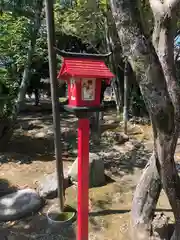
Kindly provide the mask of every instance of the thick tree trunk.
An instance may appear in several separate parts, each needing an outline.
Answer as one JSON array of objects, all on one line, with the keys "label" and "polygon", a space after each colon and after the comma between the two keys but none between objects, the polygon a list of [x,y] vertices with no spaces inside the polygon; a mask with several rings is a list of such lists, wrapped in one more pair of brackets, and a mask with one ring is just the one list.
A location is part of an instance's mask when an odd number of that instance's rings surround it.
[{"label": "thick tree trunk", "polygon": [[180,239],[180,228],[179,224],[180,206],[180,188],[179,179],[175,165],[174,158],[174,154],[177,141],[177,129],[175,126],[175,118],[176,109],[174,109],[170,96],[167,89],[166,80],[159,59],[151,42],[145,38],[140,20],[140,14],[138,10],[138,1],[135,1],[133,5],[130,0],[111,0],[111,5],[117,28],[123,49],[124,53],[128,58],[131,65],[137,76],[137,79],[151,119],[154,135],[154,153],[151,159],[148,167],[144,172],[140,183],[136,189],[133,202],[131,218],[133,239],[149,239],[151,232],[151,228],[150,227],[155,207],[161,188],[159,176],[161,176],[161,183],[167,195],[173,211],[176,221],[176,239]]},{"label": "thick tree trunk", "polygon": [[178,9],[173,8],[169,9],[169,6],[167,6],[167,10],[163,4],[165,10],[163,12],[162,10],[157,8],[155,3],[155,6],[154,4],[154,0],[150,0],[152,9],[154,14],[154,23],[155,21],[153,36],[153,44],[155,48],[161,64],[164,74],[167,85],[168,91],[170,95],[175,111],[176,126],[179,128],[180,120],[180,109],[179,105],[180,99],[180,87],[176,77],[176,72],[174,58],[174,40],[176,32],[176,13]]},{"label": "thick tree trunk", "polygon": [[[176,14],[178,10],[179,3],[180,1],[170,1],[168,5],[166,5],[166,1],[163,5],[162,2],[159,8],[158,8],[153,0],[150,1],[154,16],[154,21],[155,23],[153,37],[153,43],[160,61],[164,74],[167,85],[168,91],[170,95],[174,107],[175,113],[175,130],[174,139],[176,139],[174,148],[175,149],[178,136],[179,136],[180,118],[180,109],[179,105],[180,101],[180,87],[176,77],[176,74],[174,58],[174,40],[176,32]],[[180,222],[179,224],[180,219],[179,212],[175,215],[176,223],[175,231],[172,239],[180,239]],[[176,202],[175,208],[179,211],[179,199],[173,200],[174,194],[173,197],[169,198],[170,203],[174,204]],[[174,172],[174,176],[176,184],[180,183],[178,175]],[[169,165],[169,169],[174,167],[175,169],[174,160],[171,167]],[[170,191],[169,190],[167,185],[167,189],[165,188],[166,191]],[[172,152],[172,159],[174,155]],[[163,7],[164,11],[161,11]]]}]

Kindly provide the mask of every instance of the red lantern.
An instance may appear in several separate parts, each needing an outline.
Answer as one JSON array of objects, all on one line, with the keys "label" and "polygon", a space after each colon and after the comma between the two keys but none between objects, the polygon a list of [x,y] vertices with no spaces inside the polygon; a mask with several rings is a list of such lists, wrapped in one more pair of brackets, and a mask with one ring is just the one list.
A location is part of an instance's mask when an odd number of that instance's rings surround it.
[{"label": "red lantern", "polygon": [[71,53],[67,53],[60,51],[61,55],[64,57],[62,67],[59,73],[58,78],[67,82],[68,86],[68,93],[69,103],[67,107],[65,107],[66,110],[74,112],[78,118],[78,231],[77,240],[88,240],[88,205],[89,201],[88,197],[89,177],[89,125],[88,112],[100,111],[101,109],[100,103],[101,85],[101,81],[105,80],[109,82],[114,76],[107,67],[102,59],[108,55],[101,55],[83,54]]},{"label": "red lantern", "polygon": [[76,107],[96,107],[100,106],[101,80],[105,80],[109,82],[114,75],[110,71],[105,64],[103,60],[99,60],[90,58],[84,58],[74,57],[68,58],[70,57],[64,57],[62,67],[57,77],[61,80],[66,80],[68,84],[68,88],[69,106]]}]

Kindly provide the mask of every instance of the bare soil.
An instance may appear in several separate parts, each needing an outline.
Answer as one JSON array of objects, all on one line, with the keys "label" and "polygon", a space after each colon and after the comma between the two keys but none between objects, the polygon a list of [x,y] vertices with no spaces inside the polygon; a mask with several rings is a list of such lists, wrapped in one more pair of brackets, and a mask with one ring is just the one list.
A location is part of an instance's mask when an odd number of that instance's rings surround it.
[{"label": "bare soil", "polygon": [[[128,131],[131,140],[125,144],[119,145],[110,141],[102,139],[100,146],[95,146],[91,143],[91,151],[106,154],[105,162],[106,173],[109,177],[106,185],[102,187],[90,189],[89,193],[90,198],[89,239],[94,240],[129,240],[129,219],[133,192],[140,176],[143,168],[150,154],[152,146],[151,127],[146,125],[145,126],[129,124]],[[49,112],[39,113],[37,112],[32,114],[24,114],[19,117],[18,125],[13,138],[7,148],[7,152],[3,153],[0,160],[0,182],[4,183],[6,187],[21,188],[31,187],[36,189],[36,182],[46,174],[52,173],[56,167],[54,156],[54,150],[52,116]],[[0,240],[14,240],[47,239],[51,240],[62,239],[76,239],[76,223],[70,228],[53,231],[47,222],[46,215],[47,209],[53,204],[57,203],[58,199],[54,199],[47,202],[45,207],[39,213],[21,220],[13,222],[1,223],[0,236]],[[76,137],[77,121],[72,115],[62,114],[61,124],[62,130],[63,154],[63,159],[64,169],[67,169],[72,163],[76,156],[77,150],[77,141]],[[115,121],[116,117],[115,112],[108,112],[105,116],[105,122],[102,127],[103,131],[122,131],[121,125]],[[173,221],[171,210],[167,199],[164,193],[162,192],[156,211],[162,212],[171,217],[171,221]],[[77,204],[77,188],[74,186],[66,190],[66,203],[76,208]],[[142,147],[132,148],[135,140],[139,145],[144,144],[145,148]],[[180,155],[178,145],[176,157],[179,161]]]}]

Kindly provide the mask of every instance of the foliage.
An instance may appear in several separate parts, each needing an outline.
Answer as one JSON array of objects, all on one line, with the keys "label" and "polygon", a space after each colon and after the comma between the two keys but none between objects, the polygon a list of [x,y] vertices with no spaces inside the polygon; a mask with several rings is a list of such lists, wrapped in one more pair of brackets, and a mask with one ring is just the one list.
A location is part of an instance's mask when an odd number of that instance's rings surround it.
[{"label": "foliage", "polygon": [[[28,42],[29,33],[28,31],[29,23],[27,18],[14,16],[12,13],[3,13],[0,17],[0,43],[1,41],[0,48],[0,61],[1,65],[0,70],[0,82],[1,86],[6,86],[6,89],[8,89],[8,94],[11,99],[15,98],[17,91],[19,83],[18,75],[18,71],[23,65],[26,58],[26,53]],[[6,105],[6,103],[10,101],[3,101],[3,109]],[[5,93],[1,92],[1,95]],[[9,113],[12,111],[9,109]],[[4,110],[3,113],[1,112],[4,115]],[[1,110],[2,111],[2,107]]]},{"label": "foliage", "polygon": [[[34,0],[30,3],[29,1],[5,1],[1,2],[1,7],[3,10],[0,16],[0,71],[0,84],[6,87],[2,89],[8,89],[8,98],[12,103],[16,100],[20,85],[21,81],[22,73],[26,64],[28,55],[27,53],[29,49],[30,40],[34,31],[34,28],[36,19],[35,14],[36,14],[36,10],[35,6],[39,6],[40,3]],[[5,114],[4,107],[8,106],[10,116],[13,110],[9,108],[9,101],[3,101],[3,109],[3,111],[1,107],[1,115]],[[37,52],[41,53],[40,56],[44,54],[40,45],[43,46],[42,42],[45,40],[41,38],[37,45]],[[5,93],[1,91],[1,96]],[[30,13],[29,15],[26,13]]]},{"label": "foliage", "polygon": [[10,12],[15,16],[22,16],[27,17],[27,18],[32,20],[34,19],[34,15],[36,11],[37,3],[41,1],[39,0],[30,0],[32,1],[26,0],[1,0],[0,4],[0,8],[1,12]]},{"label": "foliage", "polygon": [[15,64],[18,70],[21,67],[25,60],[25,56],[27,51],[28,46],[29,32],[30,25],[27,18],[23,17],[16,17],[12,15],[14,14],[8,13],[3,13],[0,18],[1,33],[0,38],[1,42],[0,49],[0,58],[1,62],[5,65],[6,69]]},{"label": "foliage", "polygon": [[105,29],[104,28],[104,18],[102,12],[100,8],[96,8],[96,12],[92,11],[92,8],[88,7],[87,6],[87,1],[83,1],[83,2],[84,3],[80,2],[73,7],[62,7],[61,5],[57,4],[55,6],[55,15],[56,27],[56,31],[59,32],[66,34],[70,34],[79,37],[82,41],[90,43],[94,46],[103,40],[105,36],[104,33]]},{"label": "foliage", "polygon": [[[18,88],[21,81],[22,73],[27,60],[27,52],[32,31],[34,18],[36,11],[36,7],[38,0],[2,0],[0,6],[3,11],[0,17],[0,65],[1,69],[0,76],[0,82],[4,83],[10,91],[15,99],[17,95]],[[106,12],[108,8],[108,0],[85,0],[70,0],[66,1],[62,0],[57,0],[55,6],[55,19],[56,33],[60,35],[60,39],[62,35],[71,35],[80,38],[82,42],[89,43],[95,51],[106,52]],[[42,70],[43,63],[48,61],[47,41],[45,20],[43,22],[36,43],[35,52],[33,58],[32,71],[38,71]],[[148,0],[140,0],[139,2],[141,6],[141,15],[144,20],[144,25],[147,30],[147,34],[150,34],[153,24],[153,18]],[[132,93],[133,103],[136,103],[137,107],[144,106],[142,96],[137,93]],[[58,68],[60,67],[61,61],[58,55]],[[48,75],[46,70],[46,74],[42,73],[42,76]]]}]

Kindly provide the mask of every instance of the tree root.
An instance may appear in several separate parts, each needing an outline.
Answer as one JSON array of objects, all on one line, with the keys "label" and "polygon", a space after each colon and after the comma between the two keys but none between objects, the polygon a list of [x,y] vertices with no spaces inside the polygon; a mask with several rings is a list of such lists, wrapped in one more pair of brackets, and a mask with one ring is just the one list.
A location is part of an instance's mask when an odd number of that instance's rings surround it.
[{"label": "tree root", "polygon": [[131,231],[132,239],[140,240],[151,239],[152,233],[152,225],[151,225],[154,215],[154,213],[159,196],[162,188],[160,179],[156,164],[156,160],[154,152],[145,168],[138,185],[137,185],[134,196],[132,204],[131,219]]}]

